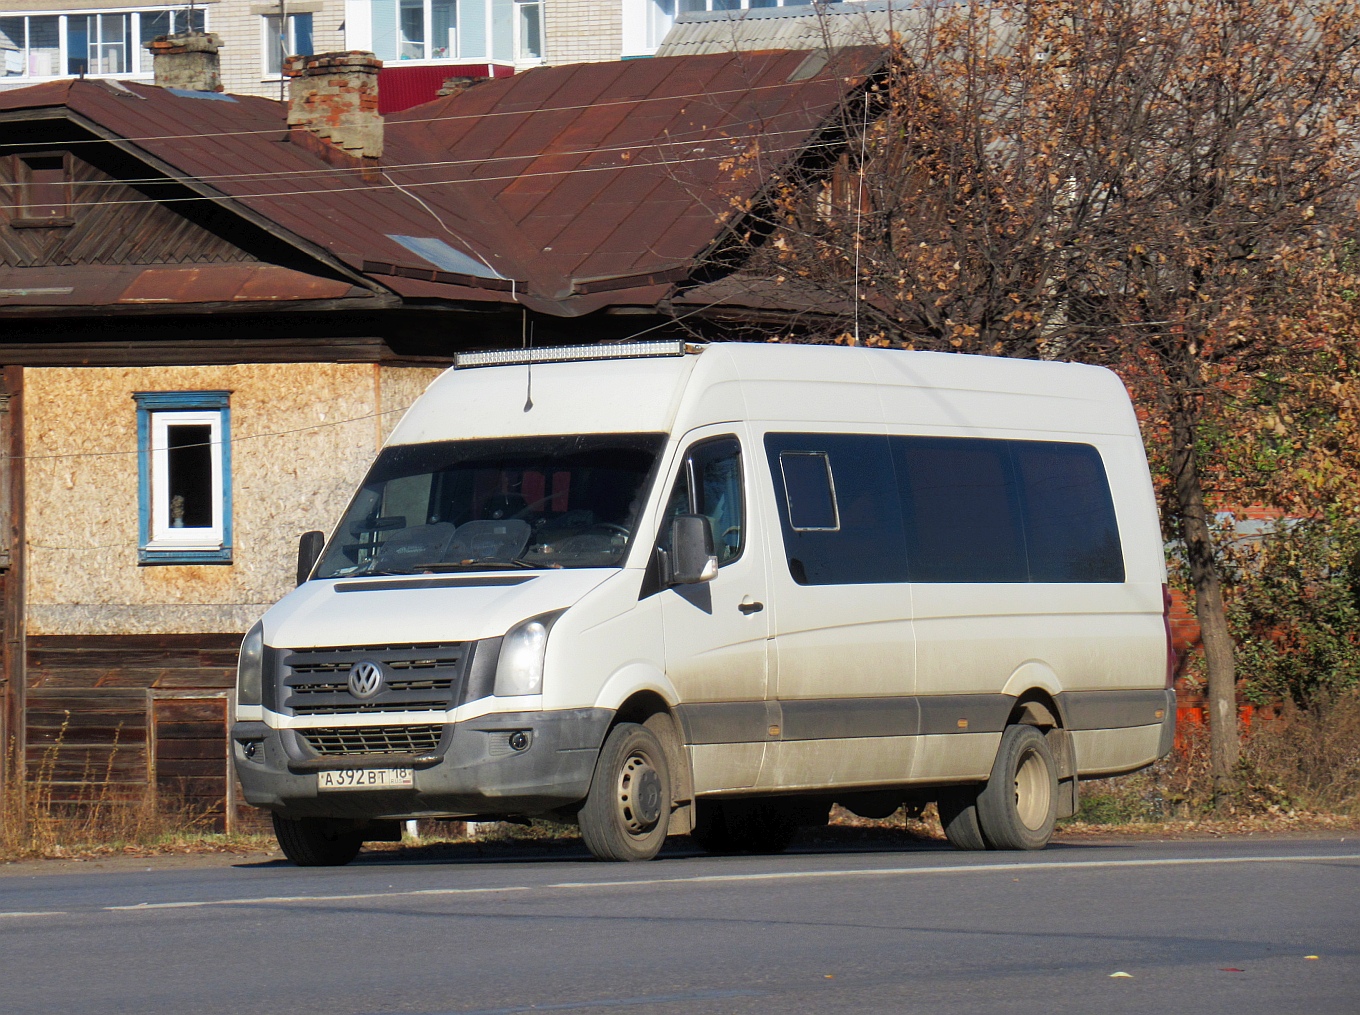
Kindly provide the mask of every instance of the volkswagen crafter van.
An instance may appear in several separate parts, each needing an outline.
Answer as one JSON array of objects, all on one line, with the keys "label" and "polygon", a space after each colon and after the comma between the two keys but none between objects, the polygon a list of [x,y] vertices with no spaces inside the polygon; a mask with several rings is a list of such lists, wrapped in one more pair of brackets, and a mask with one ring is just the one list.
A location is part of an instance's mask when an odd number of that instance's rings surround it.
[{"label": "volkswagen crafter van", "polygon": [[614,861],[652,858],[668,834],[688,834],[712,852],[781,850],[801,824],[824,822],[834,801],[871,818],[936,801],[949,841],[963,849],[1032,849],[1046,845],[1056,818],[1075,812],[1078,780],[1135,771],[1169,752],[1174,725],[1163,545],[1143,445],[1126,390],[1110,371],[1072,364],[854,348],[638,341],[611,346],[464,354],[404,415],[328,540],[309,532],[299,552],[300,584],[254,626],[242,643],[232,751],[247,800],[270,810],[283,851],[299,864],[344,864],[365,840],[395,838],[400,819],[546,816],[577,822],[593,855]]}]

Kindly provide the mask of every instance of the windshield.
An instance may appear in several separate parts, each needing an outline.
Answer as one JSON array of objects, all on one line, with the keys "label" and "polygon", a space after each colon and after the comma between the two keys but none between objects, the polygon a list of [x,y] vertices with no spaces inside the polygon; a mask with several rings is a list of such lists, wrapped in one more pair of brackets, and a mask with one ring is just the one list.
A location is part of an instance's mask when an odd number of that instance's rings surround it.
[{"label": "windshield", "polygon": [[440,442],[392,447],[381,452],[326,549],[314,577],[325,579],[363,574],[417,574],[493,568],[613,567],[622,563],[642,509],[665,434],[611,434]]}]

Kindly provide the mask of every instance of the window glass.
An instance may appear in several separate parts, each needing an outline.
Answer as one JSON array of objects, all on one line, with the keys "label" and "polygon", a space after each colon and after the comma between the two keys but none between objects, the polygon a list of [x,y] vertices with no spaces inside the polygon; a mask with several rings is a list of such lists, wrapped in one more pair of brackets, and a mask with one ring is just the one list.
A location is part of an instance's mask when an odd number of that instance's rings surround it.
[{"label": "window glass", "polygon": [[25,66],[24,53],[26,46],[25,19],[21,17],[0,17],[0,77],[23,75]]},{"label": "window glass", "polygon": [[1100,453],[1091,445],[1044,442],[1011,442],[1024,499],[1030,580],[1037,582],[1123,582],[1124,568],[1116,517]]},{"label": "window glass", "polygon": [[[907,581],[907,571],[902,519],[887,438],[880,435],[771,433],[765,437],[765,446],[777,497],[789,572],[798,584],[865,584]],[[832,520],[826,505],[828,491],[834,487],[835,527],[794,528],[793,517],[803,522]],[[823,492],[820,508],[814,498],[798,505],[799,492],[810,495],[819,489]],[[786,487],[786,476],[794,479]]]},{"label": "window glass", "polygon": [[519,50],[517,56],[519,60],[541,59],[543,54],[541,31],[541,3],[518,0],[517,7],[519,16],[518,35]]},{"label": "window glass", "polygon": [[[139,20],[139,35],[140,43],[144,46],[158,37],[172,34],[172,16],[170,11],[141,12]],[[151,58],[149,54],[143,57],[144,65],[148,64]]]},{"label": "window glass", "polygon": [[285,23],[284,19],[277,15],[268,15],[263,17],[263,73],[267,75],[277,75],[281,73],[284,58],[287,54],[287,41],[284,33]]},{"label": "window glass", "polygon": [[[129,41],[130,14],[102,14],[88,16],[89,66],[91,73],[112,75],[128,73],[130,64]],[[70,23],[78,19],[68,17],[68,33]]]},{"label": "window glass", "polygon": [[284,61],[290,55],[313,55],[312,28],[312,13],[301,13],[282,18],[277,15],[264,15],[263,70],[266,75],[281,75]]},{"label": "window glass", "polygon": [[378,573],[402,574],[513,568],[614,567],[622,564],[664,437],[650,433],[439,442],[388,448],[380,454],[328,546],[316,573],[319,578]]},{"label": "window glass", "polygon": [[[62,71],[60,60],[60,17],[55,15],[29,17],[28,22],[29,50],[28,70],[31,77],[49,77],[61,75]],[[84,23],[85,18],[73,18],[72,22]],[[76,42],[69,40],[72,47],[76,46]]]},{"label": "window glass", "polygon": [[782,452],[780,456],[780,468],[792,528],[799,531],[818,530],[837,530],[840,526],[832,474],[828,456],[820,452]]},{"label": "window glass", "polygon": [[213,511],[212,428],[209,424],[167,425],[166,433],[169,509],[169,525],[172,529],[213,527]]},{"label": "window glass", "polygon": [[734,437],[703,441],[690,449],[663,513],[658,545],[669,551],[672,519],[682,514],[701,514],[708,518],[714,539],[715,553],[721,566],[740,557],[744,544],[744,500],[740,445]]},{"label": "window glass", "polygon": [[85,16],[72,16],[67,19],[67,49],[66,74],[83,75],[89,72],[89,53],[92,42],[92,28],[96,27],[97,18]]},{"label": "window glass", "polygon": [[399,9],[398,26],[400,34],[399,60],[425,59],[425,39],[424,0],[399,0]]},{"label": "window glass", "polygon": [[309,56],[314,54],[313,41],[313,15],[309,13],[302,13],[290,16],[293,37],[291,55]]},{"label": "window glass", "polygon": [[451,58],[457,54],[456,23],[456,0],[432,0],[431,7],[431,57],[436,59]]},{"label": "window glass", "polygon": [[739,557],[743,546],[744,512],[740,447],[736,439],[721,439],[701,444],[690,453],[697,496],[696,511],[709,519],[720,566]]},{"label": "window glass", "polygon": [[893,454],[906,522],[912,582],[1026,582],[1027,567],[1018,496],[1007,441],[955,438],[893,437]]}]

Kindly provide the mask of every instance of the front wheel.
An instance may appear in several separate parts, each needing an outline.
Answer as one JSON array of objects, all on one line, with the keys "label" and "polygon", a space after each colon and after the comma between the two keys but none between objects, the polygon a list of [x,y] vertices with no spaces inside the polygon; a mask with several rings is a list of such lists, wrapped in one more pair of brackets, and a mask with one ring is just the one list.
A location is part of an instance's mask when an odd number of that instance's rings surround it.
[{"label": "front wheel", "polygon": [[1057,811],[1057,789],[1056,766],[1043,733],[1034,726],[1016,725],[1005,729],[989,781],[977,796],[977,819],[987,843],[995,850],[1032,850],[1045,848],[1053,833]]},{"label": "front wheel", "polygon": [[356,857],[362,845],[362,838],[358,833],[343,827],[338,823],[324,818],[308,818],[294,819],[283,817],[275,813],[272,817],[275,834],[281,848],[287,858],[299,866],[341,866],[347,864]]},{"label": "front wheel", "polygon": [[611,730],[600,751],[590,789],[578,816],[582,839],[596,859],[610,861],[650,860],[657,854],[665,841],[671,813],[671,785],[664,747],[653,732],[640,724],[620,723]]}]

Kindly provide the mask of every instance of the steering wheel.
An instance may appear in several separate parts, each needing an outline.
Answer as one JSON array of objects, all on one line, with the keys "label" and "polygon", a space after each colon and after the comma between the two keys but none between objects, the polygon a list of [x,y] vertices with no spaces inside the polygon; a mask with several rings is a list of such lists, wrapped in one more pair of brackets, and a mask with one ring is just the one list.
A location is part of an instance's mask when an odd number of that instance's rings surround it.
[{"label": "steering wheel", "polygon": [[613,523],[601,522],[597,522],[590,526],[592,529],[605,529],[627,537],[631,535],[630,531],[627,527]]}]

